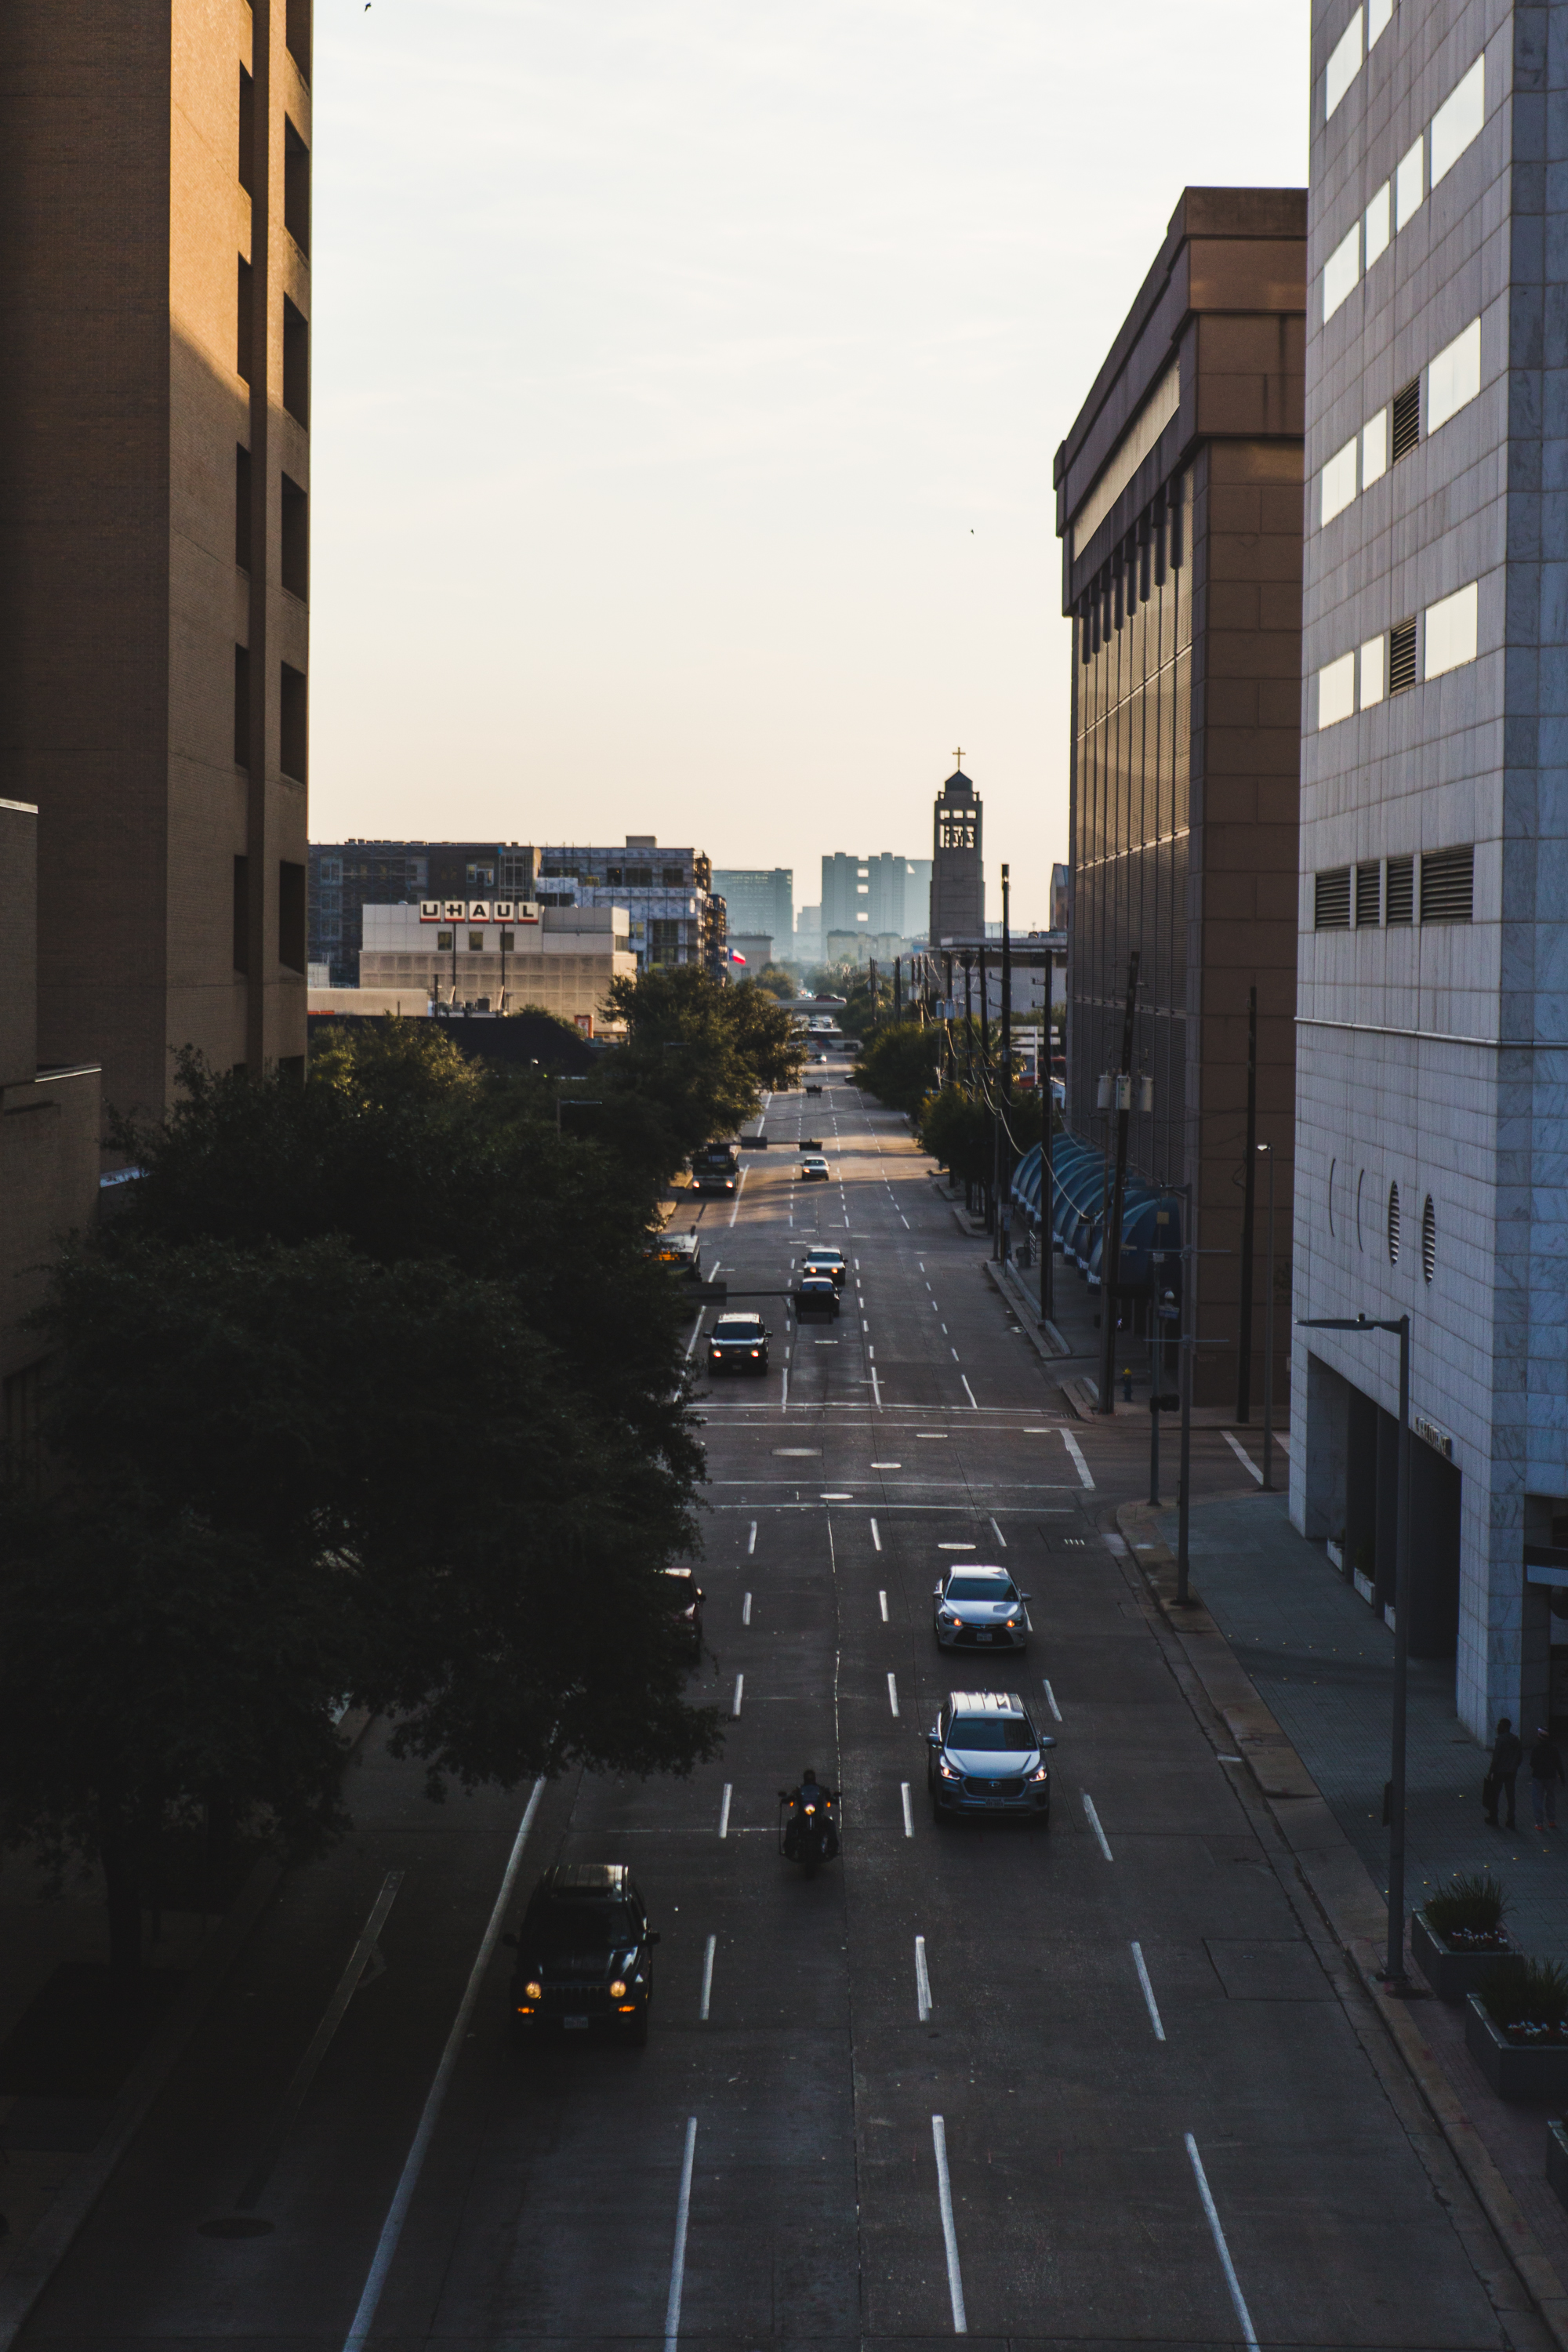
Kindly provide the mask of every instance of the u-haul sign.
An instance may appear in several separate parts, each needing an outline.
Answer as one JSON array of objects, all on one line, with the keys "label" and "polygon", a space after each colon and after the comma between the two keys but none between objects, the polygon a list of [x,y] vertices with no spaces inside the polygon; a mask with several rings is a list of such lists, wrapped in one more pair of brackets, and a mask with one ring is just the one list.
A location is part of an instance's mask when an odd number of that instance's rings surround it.
[{"label": "u-haul sign", "polygon": [[420,919],[422,923],[472,924],[512,924],[536,923],[541,919],[538,903],[499,899],[494,901],[434,900],[420,901]]}]

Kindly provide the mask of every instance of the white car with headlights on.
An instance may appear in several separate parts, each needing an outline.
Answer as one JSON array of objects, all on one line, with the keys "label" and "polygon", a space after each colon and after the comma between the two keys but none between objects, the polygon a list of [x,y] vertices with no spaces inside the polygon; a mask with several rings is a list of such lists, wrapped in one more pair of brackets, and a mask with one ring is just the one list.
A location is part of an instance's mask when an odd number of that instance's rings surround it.
[{"label": "white car with headlights on", "polygon": [[963,1562],[948,1569],[933,1589],[933,1630],[941,1648],[1025,1650],[1030,1630],[1026,1607],[1029,1596],[1018,1591],[1005,1568]]}]

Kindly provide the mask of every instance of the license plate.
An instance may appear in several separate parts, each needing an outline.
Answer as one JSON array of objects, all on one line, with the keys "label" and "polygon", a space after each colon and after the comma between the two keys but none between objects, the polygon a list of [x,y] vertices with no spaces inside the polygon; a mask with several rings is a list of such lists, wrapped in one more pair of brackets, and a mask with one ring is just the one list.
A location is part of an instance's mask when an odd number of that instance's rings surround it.
[{"label": "license plate", "polygon": [[563,2019],[563,2027],[567,2030],[587,2030],[590,2021],[586,2015],[567,2015]]},{"label": "license plate", "polygon": [[976,1636],[977,1642],[988,1643],[993,1640],[993,1633],[989,1631],[978,1631]]}]

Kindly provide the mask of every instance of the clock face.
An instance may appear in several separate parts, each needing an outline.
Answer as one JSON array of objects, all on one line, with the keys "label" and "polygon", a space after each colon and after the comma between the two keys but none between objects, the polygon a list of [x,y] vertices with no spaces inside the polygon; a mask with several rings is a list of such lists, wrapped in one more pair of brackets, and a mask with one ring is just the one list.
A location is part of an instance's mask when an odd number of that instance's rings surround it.
[{"label": "clock face", "polygon": [[942,818],[939,824],[939,846],[945,849],[972,849],[975,847],[975,826],[973,821]]}]

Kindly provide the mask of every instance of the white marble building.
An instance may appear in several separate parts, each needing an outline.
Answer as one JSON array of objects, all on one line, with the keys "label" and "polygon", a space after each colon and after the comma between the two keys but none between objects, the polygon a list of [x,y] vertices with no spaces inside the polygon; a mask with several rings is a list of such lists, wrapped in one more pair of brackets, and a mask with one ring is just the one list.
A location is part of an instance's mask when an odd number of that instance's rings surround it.
[{"label": "white marble building", "polygon": [[[1412,1317],[1415,1654],[1455,1656],[1457,1709],[1478,1734],[1503,1712],[1532,1724],[1568,1712],[1568,1672],[1552,1706],[1552,1640],[1567,1642],[1568,1375],[1568,0],[1314,0],[1310,162],[1294,1314]],[[1296,1331],[1292,1387],[1291,1515],[1309,1536],[1327,1538],[1375,1606],[1391,1600],[1397,1343],[1392,1337]]]}]

